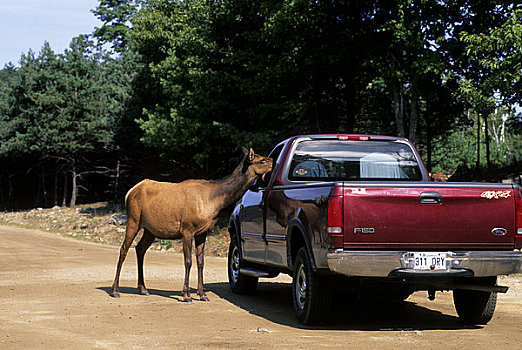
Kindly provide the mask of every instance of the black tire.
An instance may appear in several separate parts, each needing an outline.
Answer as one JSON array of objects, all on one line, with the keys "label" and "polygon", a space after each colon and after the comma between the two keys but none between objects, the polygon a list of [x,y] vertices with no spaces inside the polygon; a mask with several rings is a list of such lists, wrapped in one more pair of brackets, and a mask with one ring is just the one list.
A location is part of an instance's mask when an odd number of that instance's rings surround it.
[{"label": "black tire", "polygon": [[[470,290],[453,290],[453,296],[455,308],[461,320],[466,324],[479,325],[486,325],[492,318],[496,307],[497,293],[495,292],[489,292]],[[496,282],[496,277],[494,282],[492,284],[493,286]]]},{"label": "black tire", "polygon": [[413,292],[411,289],[407,288],[394,288],[390,290],[386,293],[387,294],[382,296],[382,300],[389,301],[387,302],[397,303],[404,302]]},{"label": "black tire", "polygon": [[307,251],[303,246],[298,252],[294,266],[292,290],[294,310],[298,319],[302,324],[309,325],[320,324],[324,323],[330,314],[331,300],[331,286],[329,278],[314,273],[310,261]]},{"label": "black tire", "polygon": [[253,293],[256,289],[258,285],[258,277],[243,275],[239,272],[240,268],[242,264],[240,256],[240,252],[235,237],[231,237],[228,255],[228,274],[229,284],[232,291],[237,294],[249,294]]}]

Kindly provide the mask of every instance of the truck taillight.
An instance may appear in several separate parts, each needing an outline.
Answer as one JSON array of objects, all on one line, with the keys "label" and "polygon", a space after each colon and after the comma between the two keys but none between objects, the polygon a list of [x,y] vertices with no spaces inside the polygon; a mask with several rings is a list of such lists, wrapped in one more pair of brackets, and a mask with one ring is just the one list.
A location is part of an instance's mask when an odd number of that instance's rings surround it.
[{"label": "truck taillight", "polygon": [[520,190],[514,190],[515,196],[516,218],[516,227],[515,244],[515,248],[520,249],[522,249],[522,191]]},{"label": "truck taillight", "polygon": [[331,241],[331,248],[343,248],[343,204],[342,189],[339,187],[334,187],[329,201],[327,215],[327,233],[329,234]]}]

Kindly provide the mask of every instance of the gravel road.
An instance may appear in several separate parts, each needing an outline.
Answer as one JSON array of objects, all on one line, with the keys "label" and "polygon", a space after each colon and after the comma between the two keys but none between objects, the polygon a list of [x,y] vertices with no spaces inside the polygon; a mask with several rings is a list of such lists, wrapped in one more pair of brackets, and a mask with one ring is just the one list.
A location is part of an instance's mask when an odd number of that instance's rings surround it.
[{"label": "gravel road", "polygon": [[[226,349],[230,348],[261,349],[312,349],[323,348],[346,349],[350,348],[395,349],[401,348],[432,349],[522,349],[522,275],[500,278],[499,284],[510,286],[509,293],[500,295],[495,316],[487,326],[469,328],[460,323],[454,310],[451,293],[438,293],[436,301],[429,301],[425,292],[414,293],[406,302],[396,304],[354,303],[340,295],[335,298],[337,304],[330,324],[322,327],[303,327],[294,320],[291,301],[290,279],[287,275],[270,280],[262,280],[258,292],[252,296],[233,295],[228,288],[225,258],[206,257],[205,284],[210,303],[195,301],[190,304],[180,302],[183,277],[182,255],[175,253],[149,251],[145,259],[145,281],[151,296],[140,296],[136,290],[136,261],[134,251],[130,252],[124,265],[120,283],[122,296],[118,300],[108,296],[120,248],[75,240],[43,231],[0,226],[0,349],[185,349]],[[192,269],[191,287],[196,287],[196,268]]]}]

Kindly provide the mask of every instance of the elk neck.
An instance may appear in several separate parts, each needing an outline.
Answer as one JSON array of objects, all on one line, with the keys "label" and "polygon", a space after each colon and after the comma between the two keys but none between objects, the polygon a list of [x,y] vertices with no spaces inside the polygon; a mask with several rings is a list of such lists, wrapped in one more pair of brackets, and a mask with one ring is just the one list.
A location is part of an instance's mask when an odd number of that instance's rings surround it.
[{"label": "elk neck", "polygon": [[249,167],[243,172],[243,161],[233,172],[233,173],[219,180],[212,181],[216,186],[216,188],[213,197],[217,200],[222,202],[221,208],[224,208],[236,202],[247,190],[254,182],[256,178],[255,174]]}]

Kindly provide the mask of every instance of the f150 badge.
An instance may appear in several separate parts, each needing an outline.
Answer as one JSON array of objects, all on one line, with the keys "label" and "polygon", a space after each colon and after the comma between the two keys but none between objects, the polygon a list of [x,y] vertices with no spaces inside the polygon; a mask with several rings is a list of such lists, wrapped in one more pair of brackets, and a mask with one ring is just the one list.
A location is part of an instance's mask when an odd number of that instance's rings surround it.
[{"label": "f150 badge", "polygon": [[492,199],[509,198],[511,195],[511,191],[509,190],[505,190],[501,191],[486,191],[481,194],[482,199],[483,198]]}]

